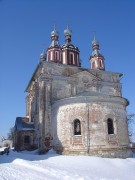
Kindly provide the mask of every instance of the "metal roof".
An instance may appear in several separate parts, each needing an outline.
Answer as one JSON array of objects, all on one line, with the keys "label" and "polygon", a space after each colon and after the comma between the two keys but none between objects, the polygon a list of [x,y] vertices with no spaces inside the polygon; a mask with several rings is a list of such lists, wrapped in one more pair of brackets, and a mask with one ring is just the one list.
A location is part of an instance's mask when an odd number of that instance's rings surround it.
[{"label": "metal roof", "polygon": [[17,131],[26,130],[34,130],[34,123],[32,122],[28,122],[29,119],[26,117],[18,117],[16,118],[15,127]]}]

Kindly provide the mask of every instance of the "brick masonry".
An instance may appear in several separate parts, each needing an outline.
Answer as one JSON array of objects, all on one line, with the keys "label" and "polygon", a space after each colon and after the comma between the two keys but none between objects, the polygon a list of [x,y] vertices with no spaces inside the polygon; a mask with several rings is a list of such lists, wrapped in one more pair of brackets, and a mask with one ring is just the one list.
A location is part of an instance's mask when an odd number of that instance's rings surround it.
[{"label": "brick masonry", "polygon": [[[106,157],[116,157],[125,158],[131,156],[131,151],[129,147],[128,131],[126,117],[126,106],[128,105],[128,101],[122,97],[120,78],[121,74],[117,73],[95,70],[86,69],[78,67],[49,62],[43,61],[45,62],[40,62],[31,79],[26,90],[28,92],[27,101],[27,116],[29,116],[30,121],[34,121],[35,127],[35,133],[34,135],[35,141],[38,145],[40,151],[46,151],[46,149],[54,148],[58,152],[64,154],[82,154]],[[80,120],[81,128],[81,135],[74,135],[74,120],[76,119]],[[113,119],[114,134],[108,134],[107,118]]]}]

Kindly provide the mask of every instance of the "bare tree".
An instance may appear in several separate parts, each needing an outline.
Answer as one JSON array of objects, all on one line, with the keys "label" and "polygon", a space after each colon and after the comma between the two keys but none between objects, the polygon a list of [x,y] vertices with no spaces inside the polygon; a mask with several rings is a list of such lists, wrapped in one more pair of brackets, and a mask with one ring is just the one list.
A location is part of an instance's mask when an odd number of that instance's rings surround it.
[{"label": "bare tree", "polygon": [[13,127],[9,129],[9,133],[7,135],[7,139],[12,141],[14,146],[15,134],[15,128]]},{"label": "bare tree", "polygon": [[4,146],[3,145],[3,141],[7,139],[2,135],[0,135],[0,147]]},{"label": "bare tree", "polygon": [[128,129],[129,133],[130,142],[135,142],[135,114],[133,113],[129,114],[127,116]]}]

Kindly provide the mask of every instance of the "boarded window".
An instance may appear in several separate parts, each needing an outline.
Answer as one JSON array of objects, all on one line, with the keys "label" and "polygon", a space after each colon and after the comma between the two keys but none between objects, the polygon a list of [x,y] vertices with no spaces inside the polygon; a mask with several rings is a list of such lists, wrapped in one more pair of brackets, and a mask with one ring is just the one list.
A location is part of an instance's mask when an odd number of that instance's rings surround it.
[{"label": "boarded window", "polygon": [[24,142],[25,144],[29,144],[30,142],[30,136],[26,135],[24,137]]},{"label": "boarded window", "polygon": [[81,135],[81,123],[79,119],[75,119],[74,122],[74,135]]},{"label": "boarded window", "polygon": [[113,121],[112,119],[108,119],[107,122],[108,130],[108,134],[114,134],[114,130]]}]

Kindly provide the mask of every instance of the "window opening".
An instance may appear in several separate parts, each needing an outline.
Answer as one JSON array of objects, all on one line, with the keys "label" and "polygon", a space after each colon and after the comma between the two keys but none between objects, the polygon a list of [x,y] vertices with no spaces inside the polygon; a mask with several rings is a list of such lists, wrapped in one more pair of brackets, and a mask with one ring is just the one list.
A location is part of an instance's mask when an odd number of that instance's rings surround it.
[{"label": "window opening", "polygon": [[70,63],[72,66],[73,62],[73,54],[70,54]]},{"label": "window opening", "polygon": [[108,119],[107,121],[108,129],[108,134],[114,134],[113,119],[112,121],[112,119]]},{"label": "window opening", "polygon": [[30,136],[26,135],[24,137],[24,142],[25,144],[29,144],[30,142]]},{"label": "window opening", "polygon": [[102,67],[102,60],[100,60],[100,67]]},{"label": "window opening", "polygon": [[57,50],[55,53],[55,59],[58,60],[59,59]]},{"label": "window opening", "polygon": [[81,135],[81,124],[79,119],[76,119],[74,122],[74,135]]}]

